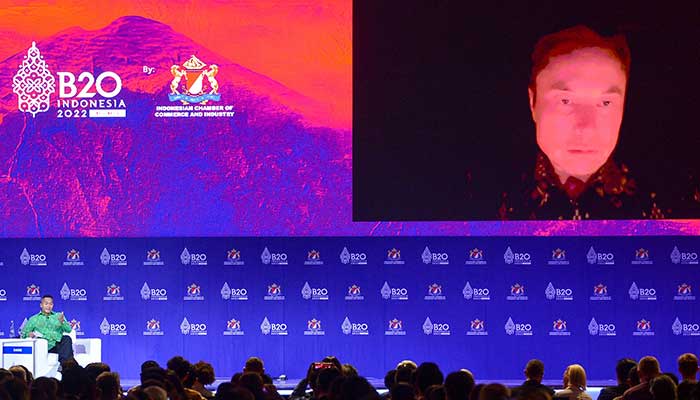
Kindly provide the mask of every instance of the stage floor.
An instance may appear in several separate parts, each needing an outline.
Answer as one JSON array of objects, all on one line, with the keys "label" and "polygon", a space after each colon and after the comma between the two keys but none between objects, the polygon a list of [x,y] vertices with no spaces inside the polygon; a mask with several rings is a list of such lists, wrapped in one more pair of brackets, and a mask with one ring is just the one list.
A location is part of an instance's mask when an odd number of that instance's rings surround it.
[{"label": "stage floor", "polygon": [[[617,385],[616,381],[608,380],[592,380],[588,382],[589,386],[586,391],[593,399],[597,399],[600,391],[603,387]],[[276,380],[273,382],[282,396],[289,396],[301,379],[297,378],[298,379]],[[509,387],[515,387],[521,385],[524,380],[481,380],[477,379],[477,384],[484,383],[484,384],[496,382],[501,383]],[[367,377],[368,381],[372,385],[381,393],[386,391],[383,379]],[[140,384],[140,380],[130,379],[121,379],[121,385],[125,391],[132,387]],[[557,390],[561,389],[561,380],[548,380],[544,379],[543,383],[556,389]],[[220,377],[208,388],[213,391],[222,383],[230,381],[230,378]]]}]

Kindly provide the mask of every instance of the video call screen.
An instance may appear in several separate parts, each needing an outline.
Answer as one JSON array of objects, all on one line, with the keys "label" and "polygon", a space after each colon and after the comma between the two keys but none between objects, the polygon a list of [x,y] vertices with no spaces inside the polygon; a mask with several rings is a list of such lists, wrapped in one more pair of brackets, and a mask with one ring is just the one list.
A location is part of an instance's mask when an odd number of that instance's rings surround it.
[{"label": "video call screen", "polygon": [[[698,105],[698,26],[692,12],[614,9],[570,12],[515,4],[505,8],[442,1],[408,5],[391,2],[313,1],[175,2],[126,0],[113,2],[8,2],[0,10],[0,237],[355,236],[431,235],[559,235],[700,234],[700,182],[696,152],[700,141],[694,119]],[[631,58],[627,75],[609,50],[565,55],[539,73],[550,78],[546,87],[571,96],[556,99],[569,108],[552,118],[543,99],[532,108],[528,91],[533,47],[544,36],[583,24],[605,39],[624,34]],[[549,67],[558,65],[557,71],[588,71],[587,78],[553,77]],[[538,143],[538,125],[550,145],[545,152]],[[607,114],[596,114],[604,100]],[[578,140],[572,146],[564,133]],[[547,172],[538,182],[538,170]]]}]

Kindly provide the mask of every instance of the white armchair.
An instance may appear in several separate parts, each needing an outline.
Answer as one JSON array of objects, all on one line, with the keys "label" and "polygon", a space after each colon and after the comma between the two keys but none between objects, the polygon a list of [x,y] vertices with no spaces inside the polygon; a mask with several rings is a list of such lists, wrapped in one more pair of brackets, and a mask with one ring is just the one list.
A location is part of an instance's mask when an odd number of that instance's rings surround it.
[{"label": "white armchair", "polygon": [[[3,368],[8,368],[14,365],[24,365],[36,377],[42,376],[55,377],[58,375],[58,355],[54,353],[48,353],[48,344],[46,340],[40,339],[28,339],[0,339],[1,353],[0,351],[1,361],[0,366]],[[71,337],[73,345],[74,357],[77,363],[84,367],[90,363],[97,362],[101,362],[101,339],[77,339],[75,331],[64,334]]]}]

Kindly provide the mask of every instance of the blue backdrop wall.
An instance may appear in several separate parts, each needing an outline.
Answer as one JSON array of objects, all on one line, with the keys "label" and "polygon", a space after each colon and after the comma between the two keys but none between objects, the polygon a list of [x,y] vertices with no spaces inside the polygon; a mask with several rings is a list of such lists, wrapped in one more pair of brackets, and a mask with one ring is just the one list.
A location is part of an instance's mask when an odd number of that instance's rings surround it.
[{"label": "blue backdrop wall", "polygon": [[683,352],[699,352],[700,319],[695,294],[699,278],[698,251],[700,240],[692,237],[537,238],[473,237],[370,238],[310,237],[238,238],[101,239],[4,239],[0,248],[0,337],[16,336],[24,319],[38,311],[40,295],[53,294],[58,312],[63,310],[81,336],[103,339],[103,359],[124,377],[137,378],[140,363],[148,358],[162,362],[179,353],[194,362],[203,359],[213,363],[218,376],[229,376],[240,370],[245,359],[253,354],[264,358],[269,374],[302,377],[309,363],[331,353],[356,366],[362,375],[380,377],[402,359],[437,362],[447,371],[466,367],[483,379],[521,379],[523,365],[533,356],[544,360],[548,378],[558,377],[568,363],[579,362],[589,370],[589,379],[612,379],[615,361],[622,357],[658,356],[665,370],[675,370],[675,358]]}]

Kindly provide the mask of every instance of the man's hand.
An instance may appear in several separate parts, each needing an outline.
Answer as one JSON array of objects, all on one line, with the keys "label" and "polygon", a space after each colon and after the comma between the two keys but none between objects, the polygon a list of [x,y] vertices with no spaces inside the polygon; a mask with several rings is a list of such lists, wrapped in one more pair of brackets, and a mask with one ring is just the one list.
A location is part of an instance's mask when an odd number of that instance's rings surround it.
[{"label": "man's hand", "polygon": [[60,312],[62,313],[59,313],[58,318],[59,323],[63,324],[65,321],[64,313]]}]

